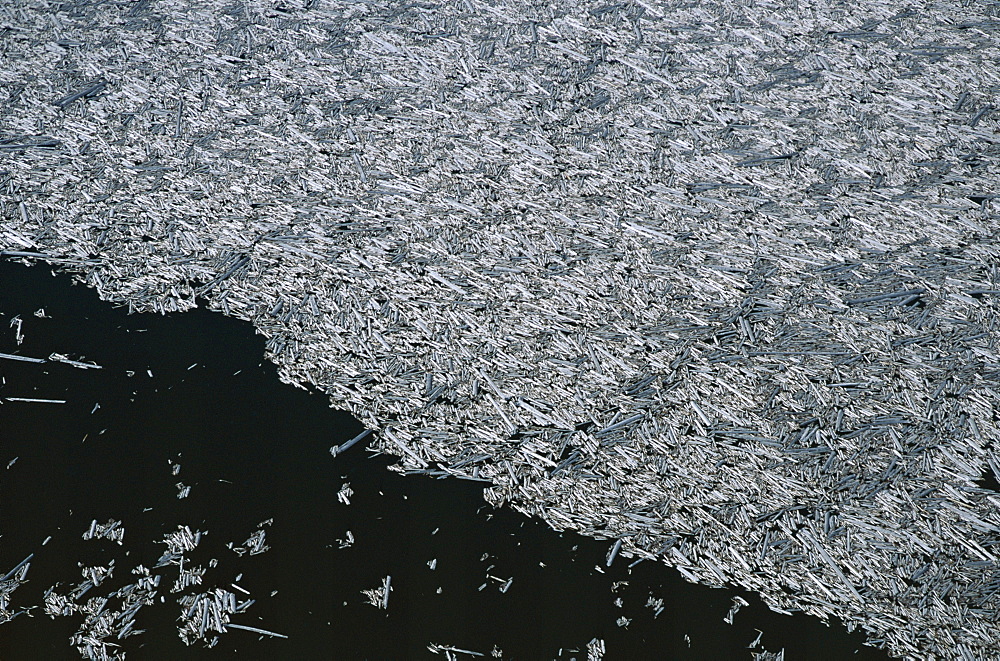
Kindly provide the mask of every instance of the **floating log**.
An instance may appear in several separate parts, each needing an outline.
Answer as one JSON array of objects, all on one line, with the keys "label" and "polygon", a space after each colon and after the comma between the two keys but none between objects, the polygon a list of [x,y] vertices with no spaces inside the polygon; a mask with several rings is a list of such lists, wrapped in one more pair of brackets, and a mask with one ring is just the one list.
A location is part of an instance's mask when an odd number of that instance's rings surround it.
[{"label": "floating log", "polygon": [[46,359],[42,359],[17,355],[4,353],[0,353],[0,359],[4,359],[27,362],[36,363],[45,363]]},{"label": "floating log", "polygon": [[287,639],[289,636],[258,628],[245,625],[241,625],[229,622],[224,625],[226,629],[232,628],[233,629],[237,629],[249,631],[272,637]]}]

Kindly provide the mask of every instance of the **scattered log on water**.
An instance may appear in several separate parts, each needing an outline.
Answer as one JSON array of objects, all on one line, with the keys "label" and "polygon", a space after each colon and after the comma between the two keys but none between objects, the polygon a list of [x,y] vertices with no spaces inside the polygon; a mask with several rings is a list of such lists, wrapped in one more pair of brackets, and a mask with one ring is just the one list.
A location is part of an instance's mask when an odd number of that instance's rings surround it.
[{"label": "scattered log on water", "polygon": [[12,612],[10,599],[13,592],[27,581],[26,577],[34,554],[30,554],[0,579],[0,624],[6,623],[20,615],[28,613],[26,609]]},{"label": "scattered log on water", "polygon": [[386,576],[382,581],[382,585],[378,588],[363,590],[362,593],[366,598],[369,604],[383,610],[388,608],[389,594],[391,590],[391,576]]},{"label": "scattered log on water", "polygon": [[[292,17],[175,9],[161,28],[135,22],[122,34],[118,6],[93,4],[58,12],[59,28],[44,7],[18,8],[19,38],[0,42],[10,84],[11,124],[0,143],[9,164],[0,175],[0,256],[67,267],[109,299],[146,313],[189,310],[201,294],[212,309],[255,323],[284,380],[318,386],[375,432],[371,448],[400,457],[402,470],[491,482],[486,498],[611,543],[621,557],[665,561],[693,581],[757,591],[771,608],[842,619],[897,655],[1000,657],[995,544],[1000,525],[995,480],[998,297],[996,102],[997,21],[985,5],[946,2],[925,13],[875,0],[826,14],[793,3],[739,7],[712,1],[664,11],[647,3],[570,2],[557,10],[518,0],[472,1],[438,6],[439,31],[420,7],[295,6]],[[23,56],[39,43],[56,44],[70,31],[79,43],[62,59]],[[146,57],[142,66],[97,46],[110,36]],[[354,73],[346,89],[326,64],[332,56]]]},{"label": "scattered log on water", "polygon": [[122,545],[124,537],[125,530],[120,520],[109,519],[107,523],[101,525],[95,518],[91,523],[87,531],[83,533],[82,537],[84,540],[99,539],[108,539]]}]

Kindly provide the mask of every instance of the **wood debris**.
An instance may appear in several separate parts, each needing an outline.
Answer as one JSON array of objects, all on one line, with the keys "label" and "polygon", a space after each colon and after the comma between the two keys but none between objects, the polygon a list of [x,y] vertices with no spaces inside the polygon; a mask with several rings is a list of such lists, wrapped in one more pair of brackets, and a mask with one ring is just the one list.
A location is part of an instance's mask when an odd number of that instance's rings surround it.
[{"label": "wood debris", "polygon": [[219,639],[215,634],[225,633],[229,627],[239,628],[229,622],[229,616],[241,610],[235,594],[225,589],[216,588],[211,591],[185,596],[179,600],[183,610],[179,621],[178,634],[187,646],[201,640],[206,642],[208,647],[213,647]]},{"label": "wood debris", "polygon": [[[275,637],[286,637],[281,634],[231,622],[229,617],[246,612],[255,601],[248,591],[235,583],[231,587],[241,595],[218,587],[200,592],[191,592],[190,588],[201,585],[207,569],[188,563],[186,555],[197,548],[206,533],[192,530],[187,526],[178,526],[177,530],[164,535],[162,542],[167,548],[152,569],[140,565],[131,570],[131,581],[105,594],[96,594],[114,575],[115,563],[112,559],[107,566],[79,566],[84,581],[66,588],[56,585],[46,590],[43,599],[43,612],[50,617],[73,617],[81,620],[70,641],[84,659],[91,661],[120,661],[126,657],[119,641],[145,632],[135,625],[141,608],[163,604],[165,600],[161,592],[161,580],[165,576],[164,569],[176,567],[176,578],[168,591],[179,595],[175,601],[180,607],[177,628],[179,636],[188,646],[199,642],[213,648],[219,641],[219,635],[231,629],[241,629]],[[30,556],[0,580],[0,619],[0,623],[28,611],[8,612],[9,595],[24,579],[33,556]],[[110,521],[106,524],[99,524],[94,520],[84,539],[110,539],[121,542],[122,522]],[[208,567],[217,566],[213,559]]]},{"label": "wood debris", "polygon": [[732,597],[733,604],[724,619],[725,623],[732,625],[736,614],[744,607],[749,606],[749,604],[746,600],[739,596]]},{"label": "wood debris", "polygon": [[[258,528],[239,546],[234,546],[231,542],[227,546],[239,556],[246,554],[253,556],[266,552],[270,547],[265,543],[266,533],[265,526],[270,525],[273,521],[269,520],[258,524]],[[348,531],[348,536],[353,543],[353,537]]]},{"label": "wood debris", "polygon": [[60,362],[82,369],[102,369],[102,366],[92,362],[86,362],[74,360],[64,355],[56,353],[51,353],[48,358],[49,361]]},{"label": "wood debris", "polygon": [[0,353],[0,359],[14,360],[18,361],[38,363],[44,363],[47,362],[43,359],[36,358],[17,355],[4,353]]},{"label": "wood debris", "polygon": [[362,593],[367,599],[367,603],[380,609],[388,609],[389,594],[391,590],[391,576],[386,576],[382,581],[382,585],[377,588],[363,590]]},{"label": "wood debris", "polygon": [[84,532],[82,536],[83,540],[100,539],[108,539],[116,542],[117,544],[122,545],[125,531],[121,521],[110,519],[104,524],[99,524],[95,518],[91,523],[87,531]]},{"label": "wood debris", "polygon": [[586,645],[587,653],[587,661],[602,661],[606,652],[604,639],[594,638]]},{"label": "wood debris", "polygon": [[349,548],[354,544],[355,540],[353,533],[349,530],[347,530],[344,538],[340,538],[336,539],[339,548],[342,549]]},{"label": "wood debris", "polygon": [[440,654],[444,653],[446,657],[450,661],[454,661],[458,659],[458,655],[462,655],[474,657],[485,657],[485,654],[478,652],[454,647],[454,646],[432,643],[427,646],[428,650],[435,654]]},{"label": "wood debris", "polygon": [[653,610],[654,619],[660,615],[665,609],[664,604],[664,600],[650,595],[645,606]]},{"label": "wood debris", "polygon": [[20,586],[27,581],[27,573],[30,567],[30,562],[35,554],[31,554],[0,578],[0,625],[8,622],[18,615],[26,614],[28,610],[23,610],[16,612],[10,610],[11,605],[10,600],[12,593]]},{"label": "wood debris", "polygon": [[255,324],[284,381],[319,387],[372,431],[330,450],[333,455],[360,443],[400,458],[400,471],[482,481],[490,504],[509,504],[552,525],[610,541],[613,559],[660,559],[694,581],[755,591],[775,610],[839,618],[897,656],[1000,659],[999,486],[997,449],[1000,152],[997,147],[1000,31],[990,3],[943,2],[924,12],[880,0],[841,7],[812,2],[753,4],[498,0],[419,5],[285,2],[286,12],[253,1],[234,13],[212,0],[197,6],[82,3],[0,10],[0,25],[16,25],[0,43],[8,121],[0,129],[0,257],[58,265],[130,311],[163,313],[192,309],[200,296],[210,308]]},{"label": "wood debris", "polygon": [[23,321],[20,317],[20,315],[16,315],[11,319],[10,327],[15,329],[15,340],[17,345],[21,345],[24,339],[24,335],[22,331]]}]

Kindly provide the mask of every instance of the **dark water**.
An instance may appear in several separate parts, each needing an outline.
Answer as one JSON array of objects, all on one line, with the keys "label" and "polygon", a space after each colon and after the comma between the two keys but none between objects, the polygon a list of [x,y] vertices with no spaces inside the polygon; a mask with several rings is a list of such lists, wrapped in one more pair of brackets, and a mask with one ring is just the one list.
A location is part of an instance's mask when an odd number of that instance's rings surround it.
[{"label": "dark water", "polygon": [[[229,631],[215,648],[185,647],[177,633],[178,595],[168,592],[177,567],[157,568],[165,601],[140,609],[136,625],[147,633],[119,641],[130,659],[442,659],[426,649],[431,642],[489,654],[496,645],[506,659],[585,659],[588,640],[604,638],[608,659],[752,659],[748,645],[763,631],[762,646],[771,651],[786,650],[786,659],[886,659],[885,654],[862,645],[862,636],[802,615],[791,617],[770,612],[753,595],[689,584],[667,566],[618,558],[609,570],[604,563],[610,543],[557,532],[509,510],[494,510],[481,500],[482,483],[399,476],[385,469],[392,458],[370,456],[361,443],[335,459],[328,450],[363,430],[348,414],[331,409],[325,397],[279,383],[274,366],[262,361],[263,340],[250,325],[201,310],[169,316],[128,315],[43,265],[30,268],[0,260],[0,351],[44,358],[56,352],[104,366],[86,370],[59,363],[34,364],[0,359],[0,576],[34,552],[27,583],[13,593],[12,610],[40,604],[44,590],[59,582],[62,593],[82,580],[79,566],[116,564],[113,576],[85,596],[104,595],[135,580],[129,571],[139,564],[152,568],[163,551],[162,536],[183,524],[208,533],[189,561],[207,567],[203,583],[182,594],[238,583],[258,601],[231,621],[280,633],[288,639],[267,638],[245,631]],[[0,660],[79,658],[68,642],[82,616],[50,618],[39,608],[0,627]],[[92,519],[123,521],[125,544],[81,539]],[[225,545],[240,544],[266,519],[267,553],[240,557]],[[388,574],[393,588],[387,611],[368,605],[360,591],[377,587]],[[738,593],[750,602],[729,625],[722,621]],[[10,402],[3,397],[65,399],[65,404]],[[337,492],[346,481],[354,491],[350,506],[338,502]],[[10,320],[20,314],[25,341],[18,347]],[[664,610],[655,619],[648,597],[663,599]],[[339,546],[349,529],[357,541],[347,549]],[[178,481],[191,488],[188,498],[178,499]],[[179,475],[172,475],[170,461],[181,464]],[[511,576],[514,580],[505,594],[499,588]],[[621,616],[632,620],[625,628],[615,623]],[[51,319],[34,316],[41,307]]]}]

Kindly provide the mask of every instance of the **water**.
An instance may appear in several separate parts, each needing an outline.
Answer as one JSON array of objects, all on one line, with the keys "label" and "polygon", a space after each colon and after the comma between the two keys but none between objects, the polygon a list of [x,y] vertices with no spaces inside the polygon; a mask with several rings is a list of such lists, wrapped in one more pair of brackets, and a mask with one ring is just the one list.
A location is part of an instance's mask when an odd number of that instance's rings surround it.
[{"label": "water", "polygon": [[[559,532],[510,510],[496,510],[482,502],[482,483],[399,476],[386,469],[392,457],[372,457],[361,444],[333,459],[328,450],[363,431],[356,419],[329,407],[326,397],[280,383],[273,365],[262,360],[264,343],[249,324],[201,310],[170,316],[129,315],[47,267],[0,262],[0,352],[44,358],[55,352],[103,366],[86,370],[59,363],[34,364],[0,359],[0,397],[62,399],[66,404],[11,402],[0,403],[0,575],[34,552],[27,583],[12,594],[14,608],[41,604],[44,590],[58,583],[62,592],[82,580],[79,566],[115,564],[113,576],[84,596],[104,595],[135,580],[129,570],[140,564],[152,568],[163,551],[162,536],[182,525],[209,533],[185,563],[206,567],[203,585],[170,594],[177,567],[156,568],[163,577],[159,592],[166,600],[140,609],[136,625],[146,633],[118,641],[131,659],[444,659],[427,650],[432,643],[490,654],[494,647],[507,659],[585,659],[588,640],[604,639],[609,659],[752,659],[748,646],[763,630],[762,647],[794,659],[887,659],[885,653],[863,646],[863,636],[803,615],[789,617],[767,610],[753,594],[691,585],[665,565],[620,558],[605,568],[610,543]],[[257,602],[231,621],[287,635],[287,640],[234,630],[221,636],[217,647],[185,646],[177,634],[178,596],[219,586],[229,589],[241,573],[239,583]],[[50,618],[37,609],[0,627],[0,660],[81,658],[68,642],[83,616]],[[81,538],[93,519],[123,521],[124,544]],[[267,553],[238,556],[226,544],[238,546],[266,520]],[[360,591],[375,588],[390,574],[392,588],[387,611],[368,605]],[[737,594],[749,601],[730,626],[722,621]],[[354,491],[347,506],[336,497],[344,482]],[[16,345],[13,316],[22,318],[23,344]],[[663,611],[655,618],[649,597],[663,599]],[[179,484],[191,487],[189,497],[178,499]],[[356,542],[340,548],[350,530]],[[506,594],[499,588],[513,576]]]}]

